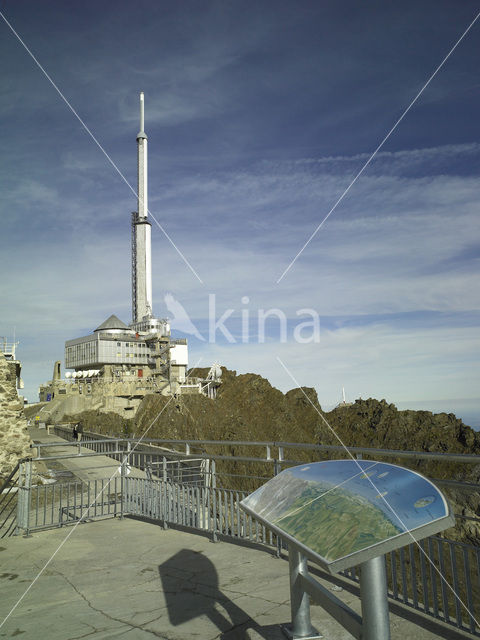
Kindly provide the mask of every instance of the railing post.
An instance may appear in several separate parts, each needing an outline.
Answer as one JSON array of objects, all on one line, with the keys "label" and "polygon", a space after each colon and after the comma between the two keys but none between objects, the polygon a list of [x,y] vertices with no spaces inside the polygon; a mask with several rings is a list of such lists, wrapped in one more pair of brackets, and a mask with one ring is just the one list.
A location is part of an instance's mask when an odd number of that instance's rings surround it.
[{"label": "railing post", "polygon": [[212,488],[216,488],[216,461],[213,459],[211,462],[211,484]]},{"label": "railing post", "polygon": [[209,459],[203,459],[201,463],[201,474],[203,474],[203,487],[208,488],[210,485],[210,463]]},{"label": "railing post", "polygon": [[161,485],[162,489],[162,497],[163,525],[163,529],[166,530],[168,529],[168,516],[170,501],[170,492],[169,487],[166,481],[163,481]]},{"label": "railing post", "polygon": [[385,556],[378,556],[361,564],[360,585],[362,616],[362,637],[366,640],[390,640],[390,633],[389,612],[387,596],[386,571],[385,564]]},{"label": "railing post", "polygon": [[24,537],[31,537],[30,530],[30,514],[31,500],[32,478],[32,460],[28,460],[26,463],[26,472],[25,476],[26,482],[26,499],[25,503],[26,519],[26,528],[25,532]]},{"label": "railing post", "polygon": [[277,475],[281,472],[281,463],[284,459],[284,451],[283,447],[278,446],[278,461],[277,458],[274,462],[274,474]]},{"label": "railing post", "polygon": [[24,537],[31,537],[29,524],[30,516],[30,512],[32,473],[32,460],[23,460],[19,466],[19,475],[17,505],[17,520],[16,535],[19,535],[19,529],[23,529],[24,533]]},{"label": "railing post", "polygon": [[277,533],[276,548],[275,557],[278,558],[282,557],[281,556],[282,546],[282,539],[278,535]]},{"label": "railing post", "polygon": [[168,529],[168,521],[167,519],[169,511],[170,505],[170,489],[167,483],[167,460],[165,456],[163,456],[162,461],[162,494],[163,528],[164,530]]},{"label": "railing post", "polygon": [[323,637],[312,627],[310,615],[310,597],[305,591],[301,583],[301,575],[308,575],[307,558],[302,554],[290,542],[289,547],[290,598],[291,604],[291,625],[286,625],[282,626],[283,633],[291,640],[318,638]]},{"label": "railing post", "polygon": [[124,470],[124,466],[125,465],[121,464],[120,471],[121,475],[120,479],[121,483],[121,497],[120,510],[120,514],[119,518],[121,521],[124,517],[124,481],[125,477]]},{"label": "railing post", "polygon": [[[128,452],[121,462],[120,470],[121,474],[121,498],[120,515],[119,519],[121,520],[124,519],[124,514],[125,508],[124,503],[126,496],[125,491],[126,468],[128,461]],[[130,442],[127,446],[127,452],[130,447]]]},{"label": "railing post", "polygon": [[20,529],[24,529],[24,524],[23,520],[24,514],[24,480],[25,476],[24,469],[24,462],[20,462],[18,470],[18,484],[17,501],[16,524],[15,535],[19,535]]},{"label": "railing post", "polygon": [[215,460],[212,460],[211,465],[211,471],[212,475],[211,480],[212,504],[213,518],[212,539],[214,543],[218,541],[217,534],[217,511],[216,478],[216,464]]}]

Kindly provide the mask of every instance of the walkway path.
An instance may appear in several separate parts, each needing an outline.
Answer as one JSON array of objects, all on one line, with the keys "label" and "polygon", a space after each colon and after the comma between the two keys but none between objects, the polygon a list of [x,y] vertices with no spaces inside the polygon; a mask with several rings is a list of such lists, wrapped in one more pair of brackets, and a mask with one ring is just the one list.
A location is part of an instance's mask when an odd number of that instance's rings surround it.
[{"label": "walkway path", "polygon": [[[290,619],[288,561],[276,559],[268,552],[222,542],[214,544],[206,537],[171,529],[165,531],[158,526],[135,520],[118,518],[36,533],[30,538],[10,538],[0,541],[0,624],[65,538],[69,537],[17,608],[0,629],[0,638],[64,640],[125,638],[132,639],[162,638],[166,640],[248,640],[285,640],[278,625]],[[461,637],[451,628],[440,625],[428,631],[420,626],[437,624],[410,610],[409,615],[417,615],[417,624],[391,614],[392,640],[434,640],[442,637],[450,639]],[[328,640],[351,640],[351,636],[318,606],[312,606],[312,621]],[[359,612],[359,601],[356,595],[345,589],[334,593]],[[320,580],[327,588],[332,589],[332,583]]]},{"label": "walkway path", "polygon": [[[55,471],[59,466],[69,471],[78,479],[85,482],[89,480],[99,480],[110,477],[118,471],[119,467],[119,462],[107,456],[100,455],[88,457],[78,456],[78,444],[69,442],[53,434],[48,435],[46,429],[30,427],[29,432],[34,443],[55,443],[64,442],[65,446],[46,447],[42,449],[42,455],[54,456],[58,456],[75,454],[75,457],[54,461],[55,464],[45,461],[46,466],[51,465]],[[131,467],[130,477],[146,477],[145,472]],[[83,455],[93,452],[84,446],[80,446],[80,453]]]}]

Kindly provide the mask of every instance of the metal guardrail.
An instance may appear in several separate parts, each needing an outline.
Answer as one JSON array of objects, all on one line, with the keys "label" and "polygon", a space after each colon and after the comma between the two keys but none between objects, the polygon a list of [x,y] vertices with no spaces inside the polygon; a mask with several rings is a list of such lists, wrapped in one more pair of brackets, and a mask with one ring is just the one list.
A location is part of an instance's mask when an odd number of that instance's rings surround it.
[{"label": "metal guardrail", "polygon": [[116,477],[86,482],[65,482],[46,485],[39,485],[32,487],[31,496],[29,526],[28,532],[55,527],[60,527],[66,524],[80,520],[89,521],[102,518],[118,516],[122,514],[121,478]]},{"label": "metal guardrail", "polygon": [[[103,435],[87,432],[80,442],[73,440],[72,428],[58,425],[55,428],[55,433],[70,442],[77,450],[76,455],[81,454],[81,448],[86,447],[97,455],[105,455],[121,463],[128,454],[128,465],[147,472],[149,474],[176,482],[202,484],[209,473],[209,457],[203,456],[189,457],[161,447],[150,447],[146,444],[136,448],[138,441],[130,439],[105,439]],[[38,459],[48,460],[49,456],[41,456],[42,449],[59,446],[64,447],[65,443],[38,443],[34,445],[39,451]],[[67,459],[72,456],[68,455],[49,457],[53,459]]]},{"label": "metal guardrail", "polygon": [[[151,439],[129,452],[129,447],[137,447],[138,439],[106,438],[99,434],[85,433],[80,445],[91,449],[90,456],[107,455],[119,461],[145,469],[152,464],[163,470],[147,479],[122,476],[113,478],[113,487],[103,490],[104,482],[62,485],[33,488],[29,530],[77,522],[88,505],[93,504],[85,518],[110,517],[131,514],[159,521],[164,526],[183,526],[195,531],[209,532],[214,540],[220,536],[226,539],[250,541],[276,548],[278,553],[287,546],[269,530],[239,509],[239,503],[248,492],[215,486],[220,478],[236,477],[240,474],[218,473],[214,466],[224,461],[254,463],[254,468],[270,469],[267,476],[249,475],[245,478],[264,481],[283,468],[299,462],[285,458],[285,451],[303,449],[313,452],[343,451],[342,447],[278,442],[263,442]],[[480,548],[440,537],[430,537],[418,544],[433,562],[434,569],[415,543],[387,555],[388,589],[391,598],[478,637],[480,632],[475,620],[480,617]],[[359,456],[423,459],[453,462],[480,463],[480,456],[456,454],[433,454],[422,452],[407,452],[357,447],[348,449]],[[209,459],[208,473],[203,467],[205,477],[202,483],[183,482],[179,475],[165,474],[167,453],[175,461],[200,463]],[[55,458],[59,460],[78,456],[80,450],[76,442],[39,444],[39,459]],[[57,456],[42,456],[44,447],[52,448],[72,446],[72,454]],[[254,456],[238,456],[225,452],[239,446],[252,448]],[[478,485],[446,480],[449,486],[479,490]],[[439,575],[444,576],[471,613],[466,612]],[[359,582],[358,570],[344,571],[344,577]],[[62,426],[62,437],[69,437],[71,430]],[[176,451],[166,449],[164,445],[175,445]],[[219,453],[213,453],[216,447],[221,448]]]},{"label": "metal guardrail", "polygon": [[[419,542],[420,548],[413,543],[401,549],[386,554],[388,595],[393,599],[475,636],[480,636],[480,629],[475,622],[480,616],[480,548],[443,538],[433,536]],[[153,482],[140,478],[127,478],[125,488],[125,513],[159,521],[166,528],[173,525],[211,533],[213,541],[219,538],[248,541],[276,548],[277,553],[288,546],[263,525],[240,509],[239,503],[246,496],[246,492],[216,488],[195,487],[158,480]],[[357,568],[341,572],[343,576],[356,582],[361,581]],[[441,578],[442,575],[468,609],[466,610]],[[432,564],[425,559],[428,555]]]},{"label": "metal guardrail", "polygon": [[249,494],[245,492],[212,487],[200,487],[167,482],[161,480],[151,481],[140,478],[126,478],[125,499],[126,513],[160,521],[165,528],[171,525],[178,525],[210,532],[214,541],[220,536],[273,546],[277,546],[277,536],[240,508],[238,503]]},{"label": "metal guardrail", "polygon": [[[159,457],[168,451],[168,455],[188,457],[193,455],[198,458],[221,460],[232,460],[250,463],[259,462],[273,466],[276,473],[282,467],[300,464],[300,460],[285,458],[285,450],[301,450],[311,452],[344,453],[345,449],[341,446],[275,441],[264,442],[212,440],[188,440],[143,438],[140,446],[138,438],[114,438],[91,432],[86,432],[80,446],[90,445],[95,452],[121,460],[122,453],[132,448],[131,459],[132,465],[143,469],[141,458],[145,453],[153,454],[154,450],[149,445],[162,450],[158,452]],[[444,463],[480,464],[480,455],[392,450],[364,447],[348,447],[348,451],[359,458],[366,456],[374,458],[380,457],[432,461],[440,461]],[[241,456],[230,453],[226,455],[216,454],[212,451],[206,452],[206,447],[235,447],[237,446],[265,449],[265,455],[258,456]],[[468,490],[480,489],[480,485],[456,480],[431,478],[439,486]],[[55,433],[66,440],[73,441],[72,428],[56,424]],[[35,445],[39,451],[39,459],[48,459],[40,455],[41,448],[66,445],[64,443],[44,443]],[[184,451],[173,451],[160,445],[170,445],[183,446]]]},{"label": "metal guardrail", "polygon": [[7,478],[3,482],[0,486],[0,539],[11,536],[16,532],[17,499],[20,462],[18,462]]},{"label": "metal guardrail", "polygon": [[191,459],[185,460],[179,459],[173,460],[169,460],[164,456],[161,461],[153,461],[144,465],[148,480],[162,479],[164,481],[168,481],[194,486],[209,486],[211,477],[209,461],[204,459]]}]

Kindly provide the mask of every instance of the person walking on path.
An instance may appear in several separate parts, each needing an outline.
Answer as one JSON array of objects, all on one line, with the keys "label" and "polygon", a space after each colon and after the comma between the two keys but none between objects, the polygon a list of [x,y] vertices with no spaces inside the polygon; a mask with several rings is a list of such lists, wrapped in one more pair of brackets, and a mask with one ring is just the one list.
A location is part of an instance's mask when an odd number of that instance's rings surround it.
[{"label": "person walking on path", "polygon": [[77,440],[80,441],[81,441],[84,429],[83,427],[83,423],[81,421],[79,422],[78,422],[76,426]]}]

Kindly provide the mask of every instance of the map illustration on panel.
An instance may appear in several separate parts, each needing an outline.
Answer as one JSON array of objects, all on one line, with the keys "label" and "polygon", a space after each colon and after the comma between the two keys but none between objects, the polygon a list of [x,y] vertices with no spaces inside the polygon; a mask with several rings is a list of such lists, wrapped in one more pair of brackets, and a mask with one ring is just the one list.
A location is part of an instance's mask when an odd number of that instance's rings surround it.
[{"label": "map illustration on panel", "polygon": [[310,463],[285,470],[243,500],[241,506],[248,512],[287,538],[298,542],[319,557],[322,563],[330,564],[406,533],[408,537],[402,544],[413,542],[409,533],[439,520],[437,532],[452,524],[448,503],[433,483],[417,473],[399,466],[380,462],[360,460],[334,460],[322,462]]}]

